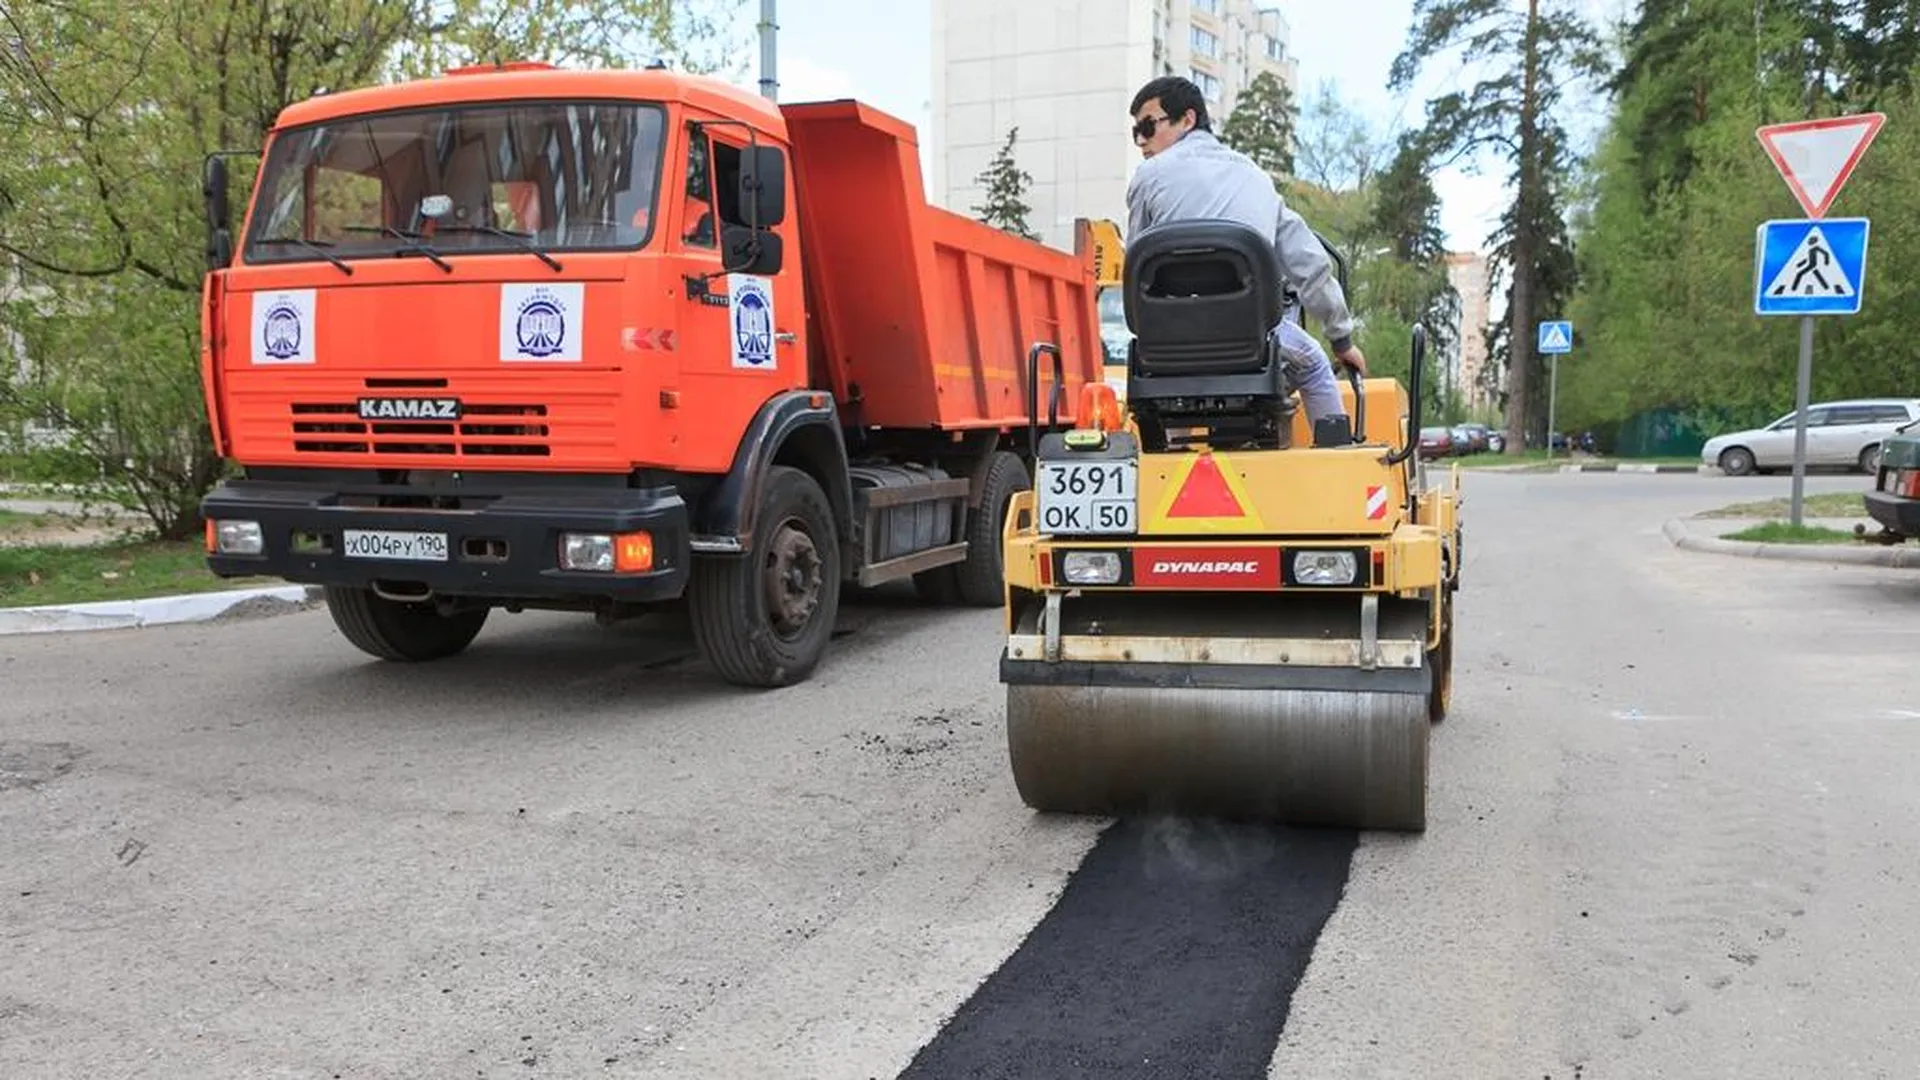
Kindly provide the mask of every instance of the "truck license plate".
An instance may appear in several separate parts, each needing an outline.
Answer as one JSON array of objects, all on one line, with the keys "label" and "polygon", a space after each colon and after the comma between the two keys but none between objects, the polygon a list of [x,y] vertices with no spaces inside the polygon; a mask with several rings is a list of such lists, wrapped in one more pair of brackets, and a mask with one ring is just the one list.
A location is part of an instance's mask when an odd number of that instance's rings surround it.
[{"label": "truck license plate", "polygon": [[1137,531],[1137,462],[1132,460],[1092,460],[1080,461],[1043,459],[1038,463],[1037,504],[1041,532],[1053,534],[1130,534]]},{"label": "truck license plate", "polygon": [[343,543],[346,556],[356,558],[427,562],[444,562],[448,560],[448,539],[445,533],[349,529],[344,531]]}]

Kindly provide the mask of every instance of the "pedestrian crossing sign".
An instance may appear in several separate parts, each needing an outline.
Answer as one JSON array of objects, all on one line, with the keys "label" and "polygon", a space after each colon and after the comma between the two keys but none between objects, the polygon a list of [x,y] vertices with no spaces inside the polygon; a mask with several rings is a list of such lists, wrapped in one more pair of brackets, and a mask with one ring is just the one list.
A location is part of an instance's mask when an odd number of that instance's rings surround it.
[{"label": "pedestrian crossing sign", "polygon": [[1553,355],[1569,353],[1572,349],[1573,339],[1572,325],[1570,321],[1546,321],[1539,324],[1536,351],[1544,355]]},{"label": "pedestrian crossing sign", "polygon": [[1756,234],[1755,314],[1763,316],[1800,315],[1852,315],[1861,311],[1869,221],[1863,218],[1771,220],[1761,225]]}]

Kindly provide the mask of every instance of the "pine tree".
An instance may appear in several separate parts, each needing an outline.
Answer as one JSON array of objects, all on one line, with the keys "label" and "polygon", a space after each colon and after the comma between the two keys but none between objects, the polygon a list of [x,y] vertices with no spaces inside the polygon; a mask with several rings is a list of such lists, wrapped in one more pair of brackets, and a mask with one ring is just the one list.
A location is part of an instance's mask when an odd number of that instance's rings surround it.
[{"label": "pine tree", "polygon": [[1293,146],[1296,123],[1295,108],[1290,89],[1272,72],[1261,72],[1238,97],[1220,132],[1220,141],[1247,155],[1279,183],[1283,183],[1291,177],[1295,166]]},{"label": "pine tree", "polygon": [[1018,167],[1013,151],[1019,130],[1016,125],[1009,132],[1006,140],[986,169],[976,176],[976,182],[985,189],[985,201],[971,207],[979,220],[1010,233],[1031,240],[1040,239],[1026,221],[1031,208],[1023,198],[1033,182],[1032,176]]},{"label": "pine tree", "polygon": [[1542,0],[1527,0],[1525,18],[1510,10],[1509,0],[1415,0],[1407,45],[1390,67],[1388,90],[1406,90],[1423,64],[1451,62],[1443,55],[1455,51],[1493,67],[1468,89],[1449,91],[1428,102],[1422,138],[1439,167],[1493,148],[1507,161],[1514,190],[1513,200],[1493,238],[1492,263],[1509,274],[1506,326],[1489,337],[1491,358],[1507,368],[1508,453],[1522,453],[1528,432],[1545,437],[1544,396],[1533,376],[1545,368],[1532,349],[1533,324],[1539,314],[1559,311],[1572,289],[1573,259],[1565,225],[1567,174],[1573,164],[1558,110],[1567,87],[1580,79],[1603,79],[1607,71],[1601,40],[1568,0],[1545,0],[1549,10],[1542,14]]}]

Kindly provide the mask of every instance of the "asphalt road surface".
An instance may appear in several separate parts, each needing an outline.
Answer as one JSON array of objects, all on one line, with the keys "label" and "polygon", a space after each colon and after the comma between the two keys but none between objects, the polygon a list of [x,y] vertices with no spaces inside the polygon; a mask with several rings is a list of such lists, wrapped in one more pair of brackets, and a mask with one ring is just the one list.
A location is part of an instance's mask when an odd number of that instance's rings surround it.
[{"label": "asphalt road surface", "polygon": [[[1920,783],[1920,572],[1735,559],[1673,549],[1659,531],[1666,516],[1788,491],[1789,478],[1471,474],[1454,714],[1435,732],[1429,831],[1424,836],[1036,817],[1018,803],[1006,767],[995,667],[999,612],[931,610],[888,596],[847,611],[833,656],[811,684],[773,694],[742,693],[717,683],[667,625],[602,629],[581,618],[501,615],[461,659],[412,670],[371,662],[343,643],[322,611],[162,630],[0,638],[0,1077],[1547,1077],[1906,1077],[1920,1054]],[[1863,477],[1814,477],[1809,491],[1860,489]]]}]

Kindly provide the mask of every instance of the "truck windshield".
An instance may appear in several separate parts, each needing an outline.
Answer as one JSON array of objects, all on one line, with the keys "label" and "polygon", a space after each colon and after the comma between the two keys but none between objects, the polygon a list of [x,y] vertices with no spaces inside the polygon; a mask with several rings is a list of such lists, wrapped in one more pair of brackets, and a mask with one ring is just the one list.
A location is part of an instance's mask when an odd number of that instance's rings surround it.
[{"label": "truck windshield", "polygon": [[348,117],[291,130],[278,135],[267,156],[245,256],[250,263],[434,253],[447,258],[469,253],[638,249],[650,240],[660,171],[664,111],[657,105],[622,102],[546,102],[473,105]]}]

